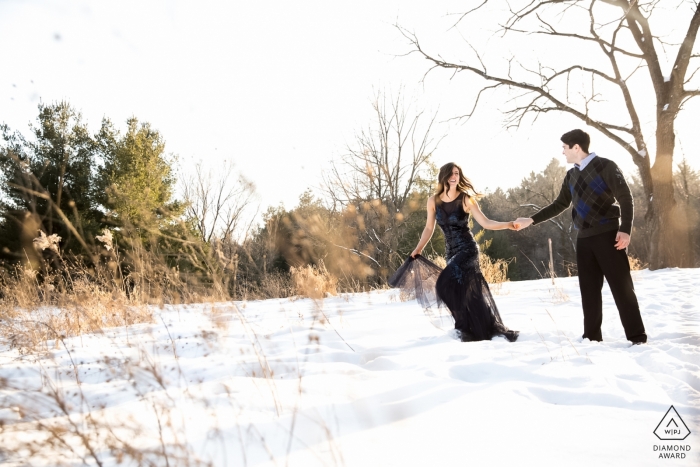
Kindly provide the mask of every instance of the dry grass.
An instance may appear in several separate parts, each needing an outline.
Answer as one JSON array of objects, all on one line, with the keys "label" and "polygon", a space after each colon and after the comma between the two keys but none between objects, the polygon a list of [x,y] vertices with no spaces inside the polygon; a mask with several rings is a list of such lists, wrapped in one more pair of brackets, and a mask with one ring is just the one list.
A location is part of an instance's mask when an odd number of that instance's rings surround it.
[{"label": "dry grass", "polygon": [[[44,465],[102,465],[113,462],[118,464],[148,466],[211,466],[212,462],[201,459],[193,449],[186,435],[185,419],[177,416],[182,404],[206,412],[208,402],[189,393],[186,383],[183,388],[180,378],[166,378],[168,370],[157,363],[160,350],[154,345],[148,351],[143,344],[129,346],[136,358],[131,358],[114,345],[114,354],[86,364],[73,355],[73,342],[60,337],[55,341],[67,354],[70,360],[70,370],[65,371],[66,365],[55,360],[52,352],[35,353],[30,356],[41,360],[40,373],[42,386],[35,387],[21,379],[16,380],[0,379],[0,435],[5,439],[0,449],[0,460],[12,461],[14,465],[28,465],[21,460],[28,458]],[[106,394],[94,391],[95,376],[105,381],[120,380],[129,381],[129,392],[147,408],[136,417],[122,412],[119,405],[110,407],[101,399]],[[94,374],[88,391],[83,390],[85,376],[90,375],[90,367],[99,369],[99,376]],[[214,333],[204,331],[196,336],[206,345]],[[221,317],[220,310],[211,311],[212,324],[216,327]],[[216,439],[217,427],[212,427],[211,440]],[[161,391],[168,397],[157,397]]]},{"label": "dry grass", "polygon": [[634,256],[630,255],[628,255],[629,265],[630,263],[630,268],[632,271],[636,271],[646,269],[650,266],[646,263],[643,263],[641,260]]},{"label": "dry grass", "polygon": [[265,275],[260,283],[259,289],[255,290],[244,290],[247,297],[264,299],[267,298],[285,298],[294,296],[297,293],[291,275],[283,272],[273,272]]},{"label": "dry grass", "polygon": [[571,298],[565,292],[561,286],[555,282],[552,289],[550,289],[551,294],[553,303],[556,304],[568,302]]},{"label": "dry grass", "polygon": [[628,258],[631,272],[632,281],[637,282],[642,281],[642,277],[639,272],[644,269],[648,269],[649,265],[646,263],[644,263],[636,257],[628,254]]},{"label": "dry grass", "polygon": [[[40,358],[41,386],[32,385],[31,379],[0,379],[0,463],[7,462],[12,465],[79,465],[198,466],[220,465],[221,459],[216,453],[224,453],[226,464],[248,465],[246,450],[266,450],[273,463],[283,462],[271,449],[265,436],[253,423],[236,419],[232,429],[230,418],[221,418],[214,404],[219,404],[225,414],[243,414],[246,408],[238,390],[222,382],[225,391],[214,402],[180,366],[180,351],[187,345],[211,350],[227,345],[229,327],[250,340],[241,350],[240,365],[252,374],[254,384],[259,386],[259,396],[270,400],[276,422],[284,414],[300,412],[303,393],[303,367],[297,362],[297,385],[279,387],[274,374],[277,365],[265,354],[265,336],[260,335],[235,304],[212,304],[211,308],[202,310],[211,323],[183,342],[177,334],[171,334],[163,320],[168,339],[152,339],[148,333],[135,334],[128,345],[119,337],[101,336],[102,345],[112,342],[112,350],[108,356],[85,362],[75,354],[76,339],[55,339],[62,352],[36,351],[17,359],[18,365]],[[143,410],[136,414],[118,404],[105,402],[106,393],[95,390],[100,383],[109,384],[114,388],[124,387],[120,399],[139,403]],[[318,423],[332,450],[329,465],[343,465],[342,453],[329,426],[321,419]],[[202,428],[188,428],[188,419],[194,414],[207,421],[204,448],[199,436],[191,436]],[[318,345],[319,341],[312,324],[309,330],[309,343]],[[301,441],[291,424],[288,445]],[[56,357],[65,353],[70,360],[70,365]],[[152,330],[160,328],[157,318]],[[232,446],[232,436],[237,439],[236,447]],[[302,365],[310,354],[305,354]]]},{"label": "dry grass", "polygon": [[429,256],[431,257],[427,258],[439,267],[443,269],[445,268],[447,264],[445,258],[442,256],[434,255],[436,256]]},{"label": "dry grass", "polygon": [[[87,332],[100,332],[107,328],[153,321],[151,307],[167,304],[206,302],[229,299],[221,275],[216,274],[216,264],[204,264],[213,274],[206,276],[197,271],[184,274],[177,268],[168,265],[166,255],[145,249],[142,239],[135,236],[125,239],[131,248],[123,253],[118,250],[111,232],[105,229],[96,239],[103,244],[96,246],[92,258],[65,257],[59,247],[60,237],[53,235],[47,236],[41,230],[33,243],[34,249],[24,264],[17,264],[10,268],[0,268],[0,342],[26,353],[50,340],[80,335]],[[128,274],[121,270],[124,264],[128,264]],[[191,250],[184,254],[194,254]]]},{"label": "dry grass", "polygon": [[481,253],[479,257],[479,264],[483,275],[485,279],[489,284],[490,290],[495,294],[499,294],[501,291],[503,283],[508,281],[507,277],[509,261],[501,259],[493,259],[485,254]]},{"label": "dry grass", "polygon": [[321,260],[318,265],[309,265],[301,267],[292,267],[290,271],[292,281],[297,295],[314,299],[320,299],[324,298],[328,295],[337,295],[338,291],[338,279],[329,273]]},{"label": "dry grass", "polygon": [[549,290],[551,297],[552,303],[557,304],[568,302],[571,299],[561,286],[556,280],[557,277],[552,267],[549,270],[550,278],[552,286]]},{"label": "dry grass", "polygon": [[152,321],[152,314],[144,302],[133,296],[129,296],[125,287],[120,287],[104,277],[80,264],[73,263],[64,265],[61,271],[41,273],[28,267],[18,266],[12,275],[6,271],[1,273],[2,297],[0,301],[0,335],[11,348],[16,348],[25,353],[49,340],[75,336],[88,332],[98,332],[108,327],[123,326]]},{"label": "dry grass", "polygon": [[[74,385],[67,385],[62,376],[51,375],[48,371],[42,370],[42,388],[28,388],[9,381],[0,381],[0,391],[14,395],[2,397],[0,401],[0,411],[16,415],[0,417],[0,432],[5,440],[0,450],[0,460],[14,461],[13,465],[26,465],[19,459],[50,460],[50,465],[104,465],[111,458],[119,464],[147,466],[203,466],[212,464],[200,460],[181,437],[182,431],[179,421],[171,417],[174,401],[166,400],[151,401],[151,413],[143,413],[137,421],[119,414],[118,410],[95,406],[91,396],[82,390],[83,382],[77,371],[70,375],[74,380]],[[148,377],[148,386],[162,381],[161,369],[153,365],[150,369],[143,363],[130,363],[110,358],[100,363],[114,374],[127,374],[134,382],[133,389],[148,401],[150,389],[136,382]],[[156,425],[159,429],[154,432],[145,428],[148,423]],[[138,372],[139,378],[133,378]]]}]

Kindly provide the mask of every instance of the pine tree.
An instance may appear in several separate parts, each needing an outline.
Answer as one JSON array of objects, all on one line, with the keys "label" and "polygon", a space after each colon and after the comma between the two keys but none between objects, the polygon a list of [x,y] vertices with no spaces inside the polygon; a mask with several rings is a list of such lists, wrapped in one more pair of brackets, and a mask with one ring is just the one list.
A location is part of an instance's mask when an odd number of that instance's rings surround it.
[{"label": "pine tree", "polygon": [[31,243],[41,229],[48,235],[57,234],[62,238],[62,249],[76,252],[85,248],[84,239],[93,237],[99,231],[102,215],[94,197],[95,177],[95,143],[78,111],[64,101],[48,105],[40,103],[37,124],[29,126],[33,137],[28,139],[18,132],[12,132],[5,124],[1,127],[3,142],[0,146],[0,162],[2,198],[0,202],[2,225],[0,232],[0,242],[3,246],[1,254],[5,257],[36,259]]}]

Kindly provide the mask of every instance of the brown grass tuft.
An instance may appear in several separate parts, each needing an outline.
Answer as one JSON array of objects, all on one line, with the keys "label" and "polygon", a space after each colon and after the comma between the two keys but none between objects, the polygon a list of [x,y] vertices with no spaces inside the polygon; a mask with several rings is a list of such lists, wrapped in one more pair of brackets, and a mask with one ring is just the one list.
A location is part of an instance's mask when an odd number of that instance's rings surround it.
[{"label": "brown grass tuft", "polygon": [[479,257],[479,263],[483,276],[488,283],[491,291],[496,294],[500,293],[502,287],[502,283],[508,281],[507,276],[509,261],[501,259],[493,259],[482,252]]},{"label": "brown grass tuft", "polygon": [[316,299],[322,299],[328,294],[333,295],[337,295],[338,280],[326,270],[323,260],[316,266],[309,265],[290,269],[291,276],[296,294],[300,296]]}]

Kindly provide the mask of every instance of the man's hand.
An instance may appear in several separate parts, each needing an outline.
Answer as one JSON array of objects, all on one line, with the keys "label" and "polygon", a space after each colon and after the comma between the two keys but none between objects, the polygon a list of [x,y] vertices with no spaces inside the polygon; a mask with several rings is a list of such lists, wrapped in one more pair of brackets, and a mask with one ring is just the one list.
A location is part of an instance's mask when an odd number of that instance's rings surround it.
[{"label": "man's hand", "polygon": [[519,218],[512,222],[513,223],[515,230],[518,231],[528,227],[532,224],[533,220],[532,218]]},{"label": "man's hand", "polygon": [[615,245],[616,249],[621,250],[627,248],[630,242],[630,235],[626,233],[622,232],[618,232],[616,238],[616,243]]}]

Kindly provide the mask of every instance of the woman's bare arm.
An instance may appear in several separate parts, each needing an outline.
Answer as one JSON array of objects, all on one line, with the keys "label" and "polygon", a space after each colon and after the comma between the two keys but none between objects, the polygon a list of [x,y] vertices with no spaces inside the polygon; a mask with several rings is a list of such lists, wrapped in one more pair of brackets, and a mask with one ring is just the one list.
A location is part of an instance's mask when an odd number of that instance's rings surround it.
[{"label": "woman's bare arm", "polygon": [[429,197],[427,204],[427,218],[426,225],[423,231],[417,246],[413,252],[411,253],[411,257],[415,257],[416,255],[420,254],[425,246],[429,241],[433,234],[435,226],[436,220],[436,208],[435,201],[434,197]]},{"label": "woman's bare arm", "polygon": [[507,229],[516,230],[512,222],[501,222],[488,219],[483,213],[476,201],[469,197],[465,196],[464,199],[463,204],[465,211],[470,212],[474,218],[484,229],[493,230],[502,230]]}]

